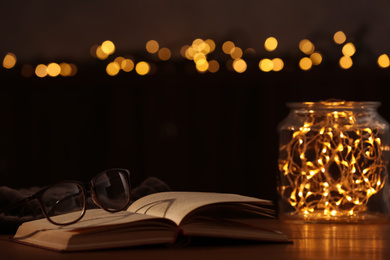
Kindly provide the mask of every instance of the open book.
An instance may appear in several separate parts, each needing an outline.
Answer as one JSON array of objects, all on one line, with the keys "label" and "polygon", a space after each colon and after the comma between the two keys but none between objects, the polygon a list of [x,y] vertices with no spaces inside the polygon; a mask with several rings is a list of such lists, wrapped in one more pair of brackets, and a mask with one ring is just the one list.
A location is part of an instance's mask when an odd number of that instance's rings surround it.
[{"label": "open book", "polygon": [[251,218],[272,217],[274,211],[270,209],[271,201],[233,194],[194,192],[162,192],[146,196],[136,201],[125,211],[110,213],[100,209],[93,209],[87,210],[85,216],[77,223],[67,226],[57,226],[52,224],[46,219],[35,220],[21,224],[12,240],[21,243],[59,251],[73,251],[160,244],[174,244],[179,237],[211,237],[266,241],[287,242],[287,238],[283,233],[261,227],[245,224],[245,219]]}]

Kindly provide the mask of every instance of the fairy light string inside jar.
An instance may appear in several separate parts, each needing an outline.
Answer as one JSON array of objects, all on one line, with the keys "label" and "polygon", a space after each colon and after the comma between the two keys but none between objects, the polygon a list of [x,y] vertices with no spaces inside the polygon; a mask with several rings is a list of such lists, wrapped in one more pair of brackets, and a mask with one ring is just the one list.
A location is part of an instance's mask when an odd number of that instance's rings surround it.
[{"label": "fairy light string inside jar", "polygon": [[288,128],[290,137],[288,142],[280,146],[280,152],[279,165],[281,182],[279,188],[279,193],[282,199],[292,207],[292,215],[297,214],[306,217],[316,214],[317,217],[337,217],[354,216],[359,213],[367,211],[367,204],[371,197],[381,191],[388,180],[387,164],[384,160],[381,136],[385,126],[368,120],[370,111],[364,108],[360,109],[348,109],[350,104],[344,101],[327,101],[315,103],[308,103],[304,112],[298,110],[297,112],[304,120],[303,124],[298,127],[293,125]]}]

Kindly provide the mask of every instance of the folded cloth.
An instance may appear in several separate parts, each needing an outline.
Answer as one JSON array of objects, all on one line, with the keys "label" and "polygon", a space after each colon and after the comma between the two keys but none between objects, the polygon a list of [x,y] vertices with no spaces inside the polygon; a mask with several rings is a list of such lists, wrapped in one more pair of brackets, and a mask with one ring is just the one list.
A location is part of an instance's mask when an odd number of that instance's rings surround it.
[{"label": "folded cloth", "polygon": [[[0,234],[10,234],[15,233],[18,227],[24,222],[44,217],[39,204],[35,199],[14,209],[0,215]],[[170,187],[165,183],[159,179],[154,177],[149,177],[131,191],[131,202],[149,194],[165,191],[169,191]],[[0,208],[2,208],[17,202],[40,190],[40,187],[32,187],[28,189],[19,189],[17,190],[4,186],[0,188]],[[87,202],[87,208],[95,208],[97,207],[90,198]]]}]

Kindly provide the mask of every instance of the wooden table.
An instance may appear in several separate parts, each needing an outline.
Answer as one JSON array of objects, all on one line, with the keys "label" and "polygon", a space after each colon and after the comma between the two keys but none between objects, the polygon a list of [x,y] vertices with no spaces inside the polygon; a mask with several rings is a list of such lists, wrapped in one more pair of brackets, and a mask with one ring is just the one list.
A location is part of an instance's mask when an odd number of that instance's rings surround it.
[{"label": "wooden table", "polygon": [[123,259],[134,260],[161,259],[173,260],[178,259],[182,260],[227,259],[270,259],[274,260],[279,259],[330,259],[334,260],[341,259],[349,259],[390,260],[390,223],[384,224],[294,224],[285,223],[274,220],[261,220],[261,224],[284,232],[291,239],[293,243],[286,243],[224,244],[194,244],[184,247],[173,248],[157,247],[132,248],[86,252],[66,253],[60,253],[18,244],[8,240],[9,235],[0,235],[0,260],[25,259],[65,259],[80,260],[90,259],[119,260]]}]

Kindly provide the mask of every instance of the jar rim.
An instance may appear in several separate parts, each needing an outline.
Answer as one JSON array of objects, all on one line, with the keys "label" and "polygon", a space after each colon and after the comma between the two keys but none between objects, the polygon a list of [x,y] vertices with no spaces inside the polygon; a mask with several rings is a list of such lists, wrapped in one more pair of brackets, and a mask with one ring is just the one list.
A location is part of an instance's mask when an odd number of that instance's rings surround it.
[{"label": "jar rim", "polygon": [[290,102],[286,103],[287,107],[291,109],[353,109],[374,109],[378,108],[381,104],[381,102],[375,101],[353,101],[335,100],[331,99],[333,100],[329,100],[314,102]]}]

